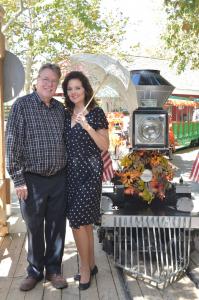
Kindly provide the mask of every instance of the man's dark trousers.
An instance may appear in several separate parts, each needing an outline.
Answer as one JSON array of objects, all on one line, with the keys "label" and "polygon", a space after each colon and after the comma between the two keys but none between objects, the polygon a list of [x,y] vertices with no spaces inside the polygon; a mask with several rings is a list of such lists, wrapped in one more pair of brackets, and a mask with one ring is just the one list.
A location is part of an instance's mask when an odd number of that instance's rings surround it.
[{"label": "man's dark trousers", "polygon": [[28,190],[28,198],[25,200],[20,200],[20,204],[22,216],[26,223],[28,236],[28,254],[27,258],[29,265],[27,269],[28,275],[38,279],[42,279],[44,268],[46,269],[46,273],[51,274],[61,274],[61,266],[64,246],[66,226],[66,185],[65,168],[54,175],[46,177],[30,173],[25,173],[25,178]]}]

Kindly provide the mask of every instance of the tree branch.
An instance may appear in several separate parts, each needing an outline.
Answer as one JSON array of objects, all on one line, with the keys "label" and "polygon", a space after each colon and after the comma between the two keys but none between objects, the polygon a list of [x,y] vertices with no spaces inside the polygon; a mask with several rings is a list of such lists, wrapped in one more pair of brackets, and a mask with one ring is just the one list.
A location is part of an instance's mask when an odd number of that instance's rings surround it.
[{"label": "tree branch", "polygon": [[24,12],[27,8],[24,7],[24,5],[23,0],[20,0],[20,7],[18,11],[16,13],[7,23],[7,25],[6,23],[4,27],[3,25],[2,32],[3,33],[5,33],[8,29],[11,24],[23,13],[23,10]]}]

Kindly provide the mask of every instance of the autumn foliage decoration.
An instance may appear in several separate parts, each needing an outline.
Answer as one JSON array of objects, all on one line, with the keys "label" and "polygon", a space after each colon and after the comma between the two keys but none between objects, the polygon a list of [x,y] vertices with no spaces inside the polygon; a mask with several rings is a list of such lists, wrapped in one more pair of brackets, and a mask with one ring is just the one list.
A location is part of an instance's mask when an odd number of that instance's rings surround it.
[{"label": "autumn foliage decoration", "polygon": [[[165,156],[157,151],[135,151],[123,157],[120,161],[121,171],[116,172],[125,188],[125,193],[131,195],[137,194],[142,199],[150,204],[154,198],[159,198],[162,202],[165,197],[165,193],[167,189],[171,188],[171,184],[170,182],[173,178],[174,174],[174,170],[171,164]],[[151,174],[151,180],[148,182],[144,181],[142,176],[146,170]]]}]

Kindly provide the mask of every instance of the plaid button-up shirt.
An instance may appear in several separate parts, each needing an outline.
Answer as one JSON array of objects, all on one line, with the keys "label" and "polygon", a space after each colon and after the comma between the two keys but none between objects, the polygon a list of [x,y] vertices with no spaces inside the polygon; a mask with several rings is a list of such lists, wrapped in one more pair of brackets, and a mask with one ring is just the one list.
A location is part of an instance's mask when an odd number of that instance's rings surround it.
[{"label": "plaid button-up shirt", "polygon": [[49,107],[45,105],[36,92],[33,93],[17,99],[11,109],[6,128],[6,147],[7,159],[6,164],[8,172],[13,180],[15,187],[25,184],[24,172],[29,172],[47,176],[53,175],[66,166],[66,153],[64,137],[64,131],[65,115],[64,106],[59,101],[52,99]]}]

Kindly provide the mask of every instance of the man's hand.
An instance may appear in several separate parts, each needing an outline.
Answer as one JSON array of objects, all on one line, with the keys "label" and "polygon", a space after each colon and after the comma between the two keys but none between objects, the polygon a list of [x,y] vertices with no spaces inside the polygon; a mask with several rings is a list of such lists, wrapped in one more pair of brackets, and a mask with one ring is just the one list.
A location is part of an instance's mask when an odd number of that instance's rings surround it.
[{"label": "man's hand", "polygon": [[17,196],[19,199],[20,200],[26,200],[28,196],[28,192],[27,187],[26,185],[21,185],[23,186],[19,186],[15,188]]}]

